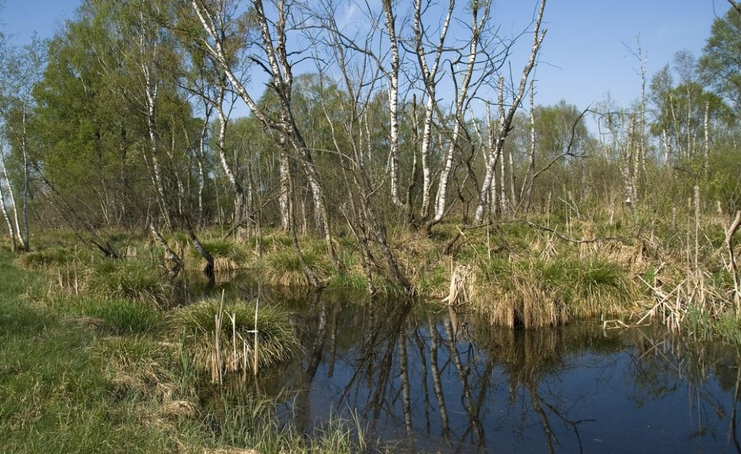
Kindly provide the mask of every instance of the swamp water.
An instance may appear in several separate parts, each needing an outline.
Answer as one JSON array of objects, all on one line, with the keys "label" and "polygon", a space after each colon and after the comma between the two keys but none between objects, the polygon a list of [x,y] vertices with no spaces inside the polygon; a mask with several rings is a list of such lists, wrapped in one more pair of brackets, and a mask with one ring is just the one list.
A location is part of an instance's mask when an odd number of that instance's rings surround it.
[{"label": "swamp water", "polygon": [[292,311],[303,348],[301,357],[278,368],[261,372],[254,386],[262,393],[279,396],[279,412],[307,434],[331,419],[342,418],[364,427],[367,439],[378,439],[393,452],[472,453],[682,453],[741,452],[739,437],[739,386],[741,357],[738,349],[719,343],[699,345],[655,327],[605,330],[598,323],[579,323],[557,328],[534,330],[495,328],[464,309],[457,311],[438,305],[381,300],[351,301],[352,297],[326,293],[303,298],[266,298],[266,304],[280,304]]}]

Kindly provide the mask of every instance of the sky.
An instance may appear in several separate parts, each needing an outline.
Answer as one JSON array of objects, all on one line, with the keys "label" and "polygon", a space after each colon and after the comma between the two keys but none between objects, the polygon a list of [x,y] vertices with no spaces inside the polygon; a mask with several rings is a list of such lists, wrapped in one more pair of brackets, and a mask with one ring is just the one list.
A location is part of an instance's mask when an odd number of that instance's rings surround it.
[{"label": "sky", "polygon": [[[641,82],[640,69],[641,63],[635,55],[640,47],[645,59],[648,79],[665,65],[671,63],[673,55],[678,51],[687,50],[699,57],[707,39],[714,19],[725,14],[731,5],[724,0],[548,0],[544,16],[544,26],[547,30],[536,74],[536,104],[549,105],[564,100],[582,109],[606,99],[607,95],[620,107],[627,107],[640,96]],[[17,44],[27,43],[34,31],[42,38],[49,38],[62,27],[65,19],[72,19],[80,0],[4,0],[4,7],[0,12],[0,23],[5,34],[11,35]],[[538,0],[495,0],[494,18],[504,35],[520,33],[532,21]],[[517,79],[527,57],[526,52],[532,38],[527,34],[520,39],[524,50],[519,58],[513,59],[513,72]],[[403,4],[412,0],[399,0],[398,6]]]}]

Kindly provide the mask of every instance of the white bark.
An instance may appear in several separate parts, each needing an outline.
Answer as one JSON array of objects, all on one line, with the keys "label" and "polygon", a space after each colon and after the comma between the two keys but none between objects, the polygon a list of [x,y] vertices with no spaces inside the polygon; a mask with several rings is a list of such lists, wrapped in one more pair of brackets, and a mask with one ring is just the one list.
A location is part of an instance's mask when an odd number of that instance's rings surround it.
[{"label": "white bark", "polygon": [[[458,146],[458,142],[465,119],[465,112],[469,97],[469,89],[474,73],[474,69],[479,52],[478,48],[482,32],[488,21],[490,8],[490,2],[485,0],[481,3],[473,2],[471,10],[471,37],[469,47],[468,59],[462,82],[459,90],[455,105],[455,123],[446,156],[444,166],[439,178],[435,215],[428,225],[440,222],[446,213],[447,207],[447,190],[455,152]],[[480,11],[482,17],[478,17]]]},{"label": "white bark", "polygon": [[635,117],[631,115],[630,120],[627,142],[624,147],[624,151],[622,159],[621,171],[623,179],[625,202],[630,205],[636,202],[636,194],[633,170],[634,150],[635,121]]},{"label": "white bark", "polygon": [[388,76],[389,82],[388,94],[389,98],[389,110],[390,130],[389,134],[390,146],[389,154],[390,162],[390,170],[391,196],[393,204],[397,206],[404,206],[400,198],[399,179],[399,158],[398,154],[399,136],[398,100],[399,96],[399,72],[400,62],[398,40],[395,28],[395,15],[392,8],[391,0],[383,0],[383,6],[386,29],[389,37],[389,43],[391,56],[390,69]]},{"label": "white bark", "polygon": [[704,172],[706,178],[709,173],[709,169],[710,139],[710,101],[707,101],[705,105],[704,126]]},{"label": "white bark", "polygon": [[[535,66],[537,57],[547,30],[540,31],[546,0],[541,0],[533,32],[533,41],[529,60],[523,69],[518,89],[506,114],[503,118],[496,145],[496,153],[492,153],[487,164],[486,175],[480,191],[480,200],[476,211],[475,222],[480,223],[483,217],[485,207],[488,202],[491,187],[492,177],[496,167],[496,159],[500,156],[503,149],[504,142],[509,132],[509,128],[516,112],[520,105],[524,96],[531,71]],[[504,106],[500,101],[500,108]],[[500,94],[502,90],[500,85]]]},{"label": "white bark", "polygon": [[[10,217],[9,208],[6,203],[6,195],[1,183],[0,186],[0,207],[2,210],[4,219],[5,219],[8,229],[12,250],[15,251],[16,247],[16,230]],[[10,182],[8,178],[4,160],[4,155],[0,149],[0,165],[1,163],[5,183],[7,184],[11,203],[11,209],[16,212],[12,196],[12,189],[10,186]]]},{"label": "white bark", "polygon": [[666,129],[662,129],[662,142],[664,146],[664,152],[665,164],[669,166],[671,154],[671,147],[668,135]]},{"label": "white bark", "polygon": [[202,226],[204,219],[204,197],[206,177],[204,164],[206,153],[206,145],[208,128],[210,123],[211,108],[206,101],[205,104],[205,117],[199,139],[198,151],[196,153],[196,159],[198,167],[198,219],[199,227]]},{"label": "white bark", "polygon": [[432,132],[432,123],[437,107],[436,93],[439,64],[443,54],[446,39],[456,0],[449,0],[447,12],[444,20],[433,56],[433,60],[431,68],[427,62],[427,52],[424,45],[426,36],[422,22],[422,13],[423,9],[422,0],[415,0],[415,5],[413,26],[416,56],[422,76],[427,98],[424,120],[424,125],[421,149],[420,153],[423,177],[421,219],[426,221],[430,214],[432,174],[430,166],[430,151]]},{"label": "white bark", "polygon": [[157,43],[148,37],[145,28],[143,12],[140,16],[140,32],[138,38],[138,47],[139,69],[143,77],[144,103],[152,167],[152,178],[156,194],[156,198],[161,215],[166,227],[171,229],[171,222],[165,196],[161,167],[159,160],[156,118],[156,105],[158,94],[158,82],[152,70],[153,63],[157,57]]},{"label": "white bark", "polygon": [[219,120],[219,133],[217,143],[217,147],[222,168],[227,178],[231,185],[234,196],[234,225],[237,226],[243,221],[245,209],[245,196],[243,187],[241,183],[238,179],[234,170],[228,161],[226,150],[226,134],[229,122],[229,118],[224,108],[224,99],[226,91],[225,80],[221,80],[216,101],[216,107]]},{"label": "white bark", "polygon": [[5,164],[4,157],[3,155],[1,160],[3,175],[7,185],[8,191],[8,197],[10,204],[10,208],[12,212],[13,216],[14,226],[13,231],[14,237],[14,241],[18,241],[23,249],[23,242],[20,234],[21,230],[17,206],[15,199],[14,192],[12,188]]},{"label": "white bark", "polygon": [[536,133],[535,125],[534,102],[534,84],[531,80],[530,99],[530,111],[529,115],[531,132],[530,130],[530,146],[528,154],[528,164],[526,174],[523,180],[520,195],[520,204],[524,204],[524,210],[526,214],[529,212],[531,201],[533,182],[532,178],[535,172]]}]

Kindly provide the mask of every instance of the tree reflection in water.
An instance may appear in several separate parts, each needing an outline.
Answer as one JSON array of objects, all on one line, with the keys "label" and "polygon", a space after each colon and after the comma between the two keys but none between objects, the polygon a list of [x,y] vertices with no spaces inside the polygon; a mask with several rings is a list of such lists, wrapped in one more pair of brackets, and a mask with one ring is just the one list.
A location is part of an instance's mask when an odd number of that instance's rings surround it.
[{"label": "tree reflection in water", "polygon": [[265,392],[281,392],[294,423],[309,433],[330,416],[358,417],[368,432],[396,446],[394,451],[423,452],[654,452],[741,452],[738,440],[739,350],[720,344],[695,345],[656,329],[631,329],[623,331],[604,331],[595,323],[531,331],[490,327],[470,314],[411,301],[369,300],[362,303],[349,302],[350,296],[316,295],[297,306],[297,325],[305,351],[302,360],[259,376]]}]

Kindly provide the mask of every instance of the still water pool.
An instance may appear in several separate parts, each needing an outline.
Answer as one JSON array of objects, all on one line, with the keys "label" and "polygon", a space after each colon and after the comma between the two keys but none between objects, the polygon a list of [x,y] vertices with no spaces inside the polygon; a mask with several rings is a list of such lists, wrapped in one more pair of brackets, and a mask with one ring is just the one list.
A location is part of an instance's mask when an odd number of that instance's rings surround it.
[{"label": "still water pool", "polygon": [[331,418],[348,418],[363,426],[368,437],[392,444],[394,452],[473,453],[741,453],[738,432],[740,357],[738,348],[718,343],[701,345],[655,327],[603,330],[600,323],[576,323],[564,327],[536,330],[495,328],[462,308],[458,310],[412,302],[372,300],[360,303],[338,296],[317,295],[287,303],[296,315],[295,324],[304,348],[302,358],[277,369],[261,372],[257,382],[262,393],[281,395],[281,412],[308,434]]}]

